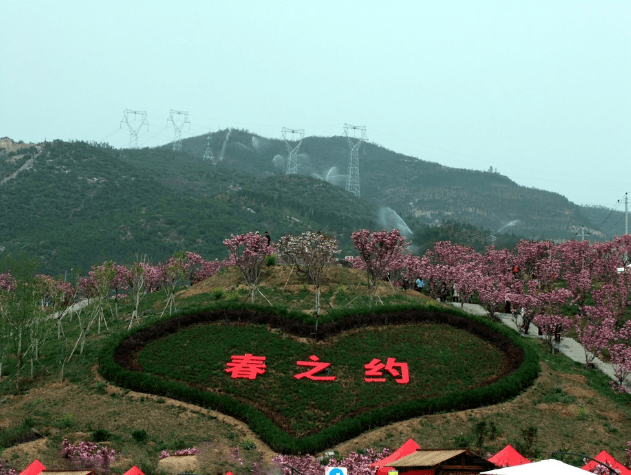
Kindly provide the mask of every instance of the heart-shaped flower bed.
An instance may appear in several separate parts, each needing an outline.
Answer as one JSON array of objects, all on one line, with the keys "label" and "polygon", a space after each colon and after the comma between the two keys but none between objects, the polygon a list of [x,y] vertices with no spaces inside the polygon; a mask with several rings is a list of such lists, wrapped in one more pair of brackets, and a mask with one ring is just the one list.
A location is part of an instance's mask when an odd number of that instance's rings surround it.
[{"label": "heart-shaped flower bed", "polygon": [[[128,387],[178,398],[219,409],[245,420],[265,440],[277,450],[288,452],[313,452],[355,435],[371,427],[435,411],[456,410],[494,402],[514,395],[537,376],[537,368],[523,372],[524,349],[502,330],[492,329],[484,321],[453,312],[443,313],[413,309],[340,317],[320,326],[317,339],[305,338],[313,334],[314,327],[286,316],[246,308],[218,310],[179,316],[139,331],[116,347],[113,357],[118,364],[115,381]],[[235,377],[237,372],[229,369],[244,355],[265,357],[251,379]],[[308,371],[320,362],[331,364],[312,375],[317,380],[295,376]]]}]

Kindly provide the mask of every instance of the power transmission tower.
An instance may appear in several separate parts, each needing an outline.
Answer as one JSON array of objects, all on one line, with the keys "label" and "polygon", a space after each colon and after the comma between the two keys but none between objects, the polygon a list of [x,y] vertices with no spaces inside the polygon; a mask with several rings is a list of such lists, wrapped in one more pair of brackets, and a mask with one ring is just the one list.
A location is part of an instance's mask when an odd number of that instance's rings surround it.
[{"label": "power transmission tower", "polygon": [[188,119],[188,112],[184,111],[180,111],[170,110],[170,117],[166,120],[172,122],[174,129],[173,151],[182,151],[182,141],[181,132],[184,126],[184,125],[188,124],[190,129],[190,122]]},{"label": "power transmission tower", "polygon": [[344,132],[350,147],[350,152],[347,177],[346,186],[346,190],[354,194],[358,197],[360,196],[359,163],[359,149],[361,144],[366,138],[366,126],[353,126],[345,123],[344,128]]},{"label": "power transmission tower", "polygon": [[138,138],[138,133],[143,126],[146,125],[148,130],[149,125],[146,118],[147,114],[146,111],[136,111],[125,109],[124,112],[124,116],[120,124],[121,129],[124,122],[128,127],[130,135],[129,148],[137,148]]},{"label": "power transmission tower", "polygon": [[203,157],[204,160],[211,160],[214,165],[215,163],[215,159],[210,147],[210,135],[209,133],[207,140],[207,147]]},{"label": "power transmission tower", "polygon": [[[298,160],[298,150],[304,137],[304,129],[294,129],[282,128],[282,135],[288,151],[288,156],[286,174],[287,175],[297,174]],[[290,142],[295,142],[295,141],[299,142],[293,147]]]}]

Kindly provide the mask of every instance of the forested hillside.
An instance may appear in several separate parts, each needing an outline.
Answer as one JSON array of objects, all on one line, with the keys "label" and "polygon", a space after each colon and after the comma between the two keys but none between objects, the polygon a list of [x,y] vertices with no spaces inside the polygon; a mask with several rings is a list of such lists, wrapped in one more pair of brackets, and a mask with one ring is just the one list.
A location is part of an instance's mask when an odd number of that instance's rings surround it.
[{"label": "forested hillside", "polygon": [[[243,130],[223,130],[210,135],[210,146],[215,160],[202,160],[207,144],[206,136],[184,140],[182,151],[173,151],[171,144],[156,148],[114,149],[107,144],[56,141],[39,144],[16,143],[6,138],[0,139],[0,250],[14,254],[24,251],[40,258],[44,272],[87,271],[90,266],[110,259],[129,263],[138,253],[161,261],[181,249],[198,252],[206,259],[226,257],[223,240],[234,233],[269,230],[273,238],[308,229],[321,230],[339,239],[345,255],[353,252],[349,234],[360,228],[379,229],[400,227],[420,253],[437,240],[449,240],[482,250],[485,246],[512,247],[519,238],[573,239],[584,225],[589,239],[603,239],[618,216],[600,208],[580,208],[558,194],[521,187],[498,173],[456,169],[402,155],[368,142],[360,148],[361,198],[345,191],[348,144],[345,137],[306,137],[299,153],[298,175],[286,176],[287,149],[282,141],[260,137]],[[604,216],[608,227],[593,224]]]},{"label": "forested hillside", "polygon": [[[360,167],[361,197],[377,206],[383,205],[391,207],[400,214],[414,215],[427,224],[435,224],[446,220],[461,221],[496,232],[500,229],[532,238],[571,239],[577,227],[584,226],[592,231],[592,239],[605,239],[608,235],[600,230],[584,214],[584,210],[557,193],[519,186],[507,177],[494,172],[451,168],[400,154],[371,143],[364,143],[360,149]],[[236,172],[248,172],[260,177],[281,175],[285,173],[287,152],[284,141],[260,137],[243,130],[227,130],[210,134],[210,145],[219,169],[226,168]],[[315,177],[343,187],[345,183],[348,163],[349,147],[346,137],[305,137],[299,150],[298,174]],[[194,156],[201,157],[207,147],[206,136],[184,140],[184,148]]]},{"label": "forested hillside", "polygon": [[[40,257],[43,270],[49,273],[62,273],[71,269],[85,272],[93,265],[109,259],[128,263],[138,254],[146,254],[151,260],[164,260],[178,250],[186,249],[200,253],[207,259],[227,257],[223,240],[234,234],[257,230],[261,232],[267,230],[275,237],[308,229],[324,229],[340,238],[347,253],[351,250],[349,237],[353,227],[374,227],[376,222],[363,204],[359,204],[357,198],[329,184],[308,177],[295,177],[287,183],[293,192],[277,187],[277,198],[265,195],[253,176],[231,172],[194,159],[188,155],[161,150],[116,150],[106,145],[55,141],[37,148],[32,146],[17,153],[4,153],[4,160],[0,160],[0,177],[7,177],[26,164],[31,165],[0,185],[0,197],[4,205],[0,209],[0,246],[4,251],[15,254],[23,251]],[[332,208],[322,214],[318,210],[319,196],[333,195],[327,204],[347,207],[346,221],[333,219]],[[288,198],[296,191],[309,197],[310,207]],[[328,218],[327,222],[319,222],[317,217]],[[328,189],[318,193],[323,186]]]}]

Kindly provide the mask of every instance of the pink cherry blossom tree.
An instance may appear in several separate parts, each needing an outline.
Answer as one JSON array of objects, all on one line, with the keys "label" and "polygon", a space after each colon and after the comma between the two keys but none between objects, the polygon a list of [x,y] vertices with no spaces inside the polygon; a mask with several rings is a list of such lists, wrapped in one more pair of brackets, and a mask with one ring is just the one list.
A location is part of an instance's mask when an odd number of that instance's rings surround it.
[{"label": "pink cherry blossom tree", "polygon": [[393,270],[399,268],[403,263],[403,257],[407,250],[407,244],[404,237],[400,234],[399,230],[395,229],[389,232],[383,231],[371,232],[365,229],[351,233],[351,238],[360,258],[362,259],[368,282],[368,292],[371,305],[374,297],[379,298],[376,292],[378,282],[384,278],[391,269]]},{"label": "pink cherry blossom tree", "polygon": [[245,282],[250,292],[252,302],[254,302],[254,296],[257,291],[271,304],[258,288],[258,284],[265,264],[266,257],[274,253],[275,251],[274,247],[267,244],[267,239],[258,233],[248,233],[235,236],[231,234],[231,238],[224,240],[224,244],[228,249],[230,253],[229,263],[236,266],[241,272]]}]

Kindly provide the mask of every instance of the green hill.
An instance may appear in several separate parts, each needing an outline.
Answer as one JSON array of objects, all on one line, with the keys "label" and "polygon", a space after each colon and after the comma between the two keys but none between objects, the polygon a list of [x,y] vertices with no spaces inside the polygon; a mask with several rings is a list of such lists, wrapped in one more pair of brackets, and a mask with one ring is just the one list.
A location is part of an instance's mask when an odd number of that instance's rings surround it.
[{"label": "green hill", "polygon": [[[274,238],[290,232],[301,232],[308,228],[324,229],[340,238],[346,251],[350,252],[350,232],[357,227],[375,227],[374,213],[354,196],[325,182],[307,177],[282,178],[275,184],[276,196],[261,192],[270,184],[253,176],[210,165],[188,155],[160,149],[116,150],[106,145],[56,141],[23,150],[16,154],[5,153],[5,160],[1,160],[0,177],[9,176],[26,164],[31,164],[0,186],[0,197],[4,205],[0,210],[0,246],[12,255],[24,251],[42,258],[42,272],[61,273],[71,268],[87,271],[91,265],[112,259],[121,262],[129,262],[138,254],[147,254],[152,260],[163,260],[178,250],[185,249],[200,253],[207,259],[227,256],[222,241],[231,235],[255,230],[268,230]],[[336,221],[333,210],[337,208],[348,209]],[[294,194],[309,198],[309,203],[290,198]],[[319,197],[329,196],[325,210]]]}]

